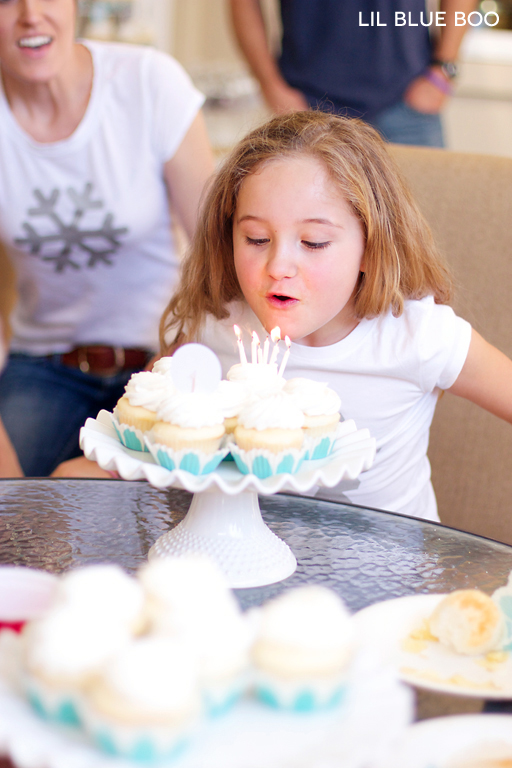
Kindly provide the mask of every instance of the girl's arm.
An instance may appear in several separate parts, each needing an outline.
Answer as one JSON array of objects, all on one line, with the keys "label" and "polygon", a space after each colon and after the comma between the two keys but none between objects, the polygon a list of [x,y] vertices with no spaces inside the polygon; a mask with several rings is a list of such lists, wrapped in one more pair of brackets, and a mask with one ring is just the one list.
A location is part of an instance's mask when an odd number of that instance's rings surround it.
[{"label": "girl's arm", "polygon": [[206,182],[213,173],[214,169],[214,160],[202,112],[199,112],[187,132],[176,153],[164,166],[164,176],[170,199],[189,238],[193,235],[199,208],[200,199]]},{"label": "girl's arm", "polygon": [[512,360],[483,339],[476,331],[472,330],[471,340],[467,358],[462,370],[453,386],[448,390],[456,395],[466,398],[506,421],[512,423]]}]

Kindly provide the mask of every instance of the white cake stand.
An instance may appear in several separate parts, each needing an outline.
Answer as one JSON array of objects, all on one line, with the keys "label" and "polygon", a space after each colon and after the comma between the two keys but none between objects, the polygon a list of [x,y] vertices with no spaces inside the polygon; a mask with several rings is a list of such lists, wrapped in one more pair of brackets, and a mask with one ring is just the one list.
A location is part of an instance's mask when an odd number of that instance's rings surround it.
[{"label": "white cake stand", "polygon": [[190,509],[182,522],[159,538],[149,552],[149,558],[192,553],[204,553],[216,560],[234,589],[262,586],[285,579],[295,571],[297,562],[290,548],[269,529],[262,518],[257,494],[270,495],[286,489],[301,494],[317,486],[333,487],[343,480],[356,478],[372,464],[377,448],[367,429],[357,430],[353,421],[342,422],[335,450],[328,459],[304,462],[297,475],[281,474],[262,480],[253,475],[242,475],[233,462],[223,462],[214,473],[198,477],[182,470],[170,471],[156,464],[150,455],[126,449],[118,440],[108,412],[101,410],[96,419],[88,419],[80,434],[80,445],[86,457],[97,462],[104,469],[117,471],[122,478],[128,480],[144,479],[157,488],[177,487],[194,493]]}]

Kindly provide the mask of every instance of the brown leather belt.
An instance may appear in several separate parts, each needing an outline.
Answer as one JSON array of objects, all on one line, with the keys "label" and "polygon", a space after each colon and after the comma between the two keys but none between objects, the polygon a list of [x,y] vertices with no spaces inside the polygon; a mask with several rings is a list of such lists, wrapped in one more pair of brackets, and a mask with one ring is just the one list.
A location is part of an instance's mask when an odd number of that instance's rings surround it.
[{"label": "brown leather belt", "polygon": [[123,371],[144,369],[152,354],[146,350],[138,348],[127,348],[96,345],[89,346],[79,346],[61,355],[61,362],[65,365],[78,369],[85,373],[89,373],[102,376],[112,376]]}]

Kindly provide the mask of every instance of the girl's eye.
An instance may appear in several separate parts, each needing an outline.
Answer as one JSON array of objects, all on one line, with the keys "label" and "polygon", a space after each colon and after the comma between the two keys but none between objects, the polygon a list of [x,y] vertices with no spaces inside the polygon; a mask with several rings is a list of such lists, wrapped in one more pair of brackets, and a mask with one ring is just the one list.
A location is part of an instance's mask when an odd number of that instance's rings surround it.
[{"label": "girl's eye", "polygon": [[303,240],[302,239],[302,243],[308,248],[313,250],[326,248],[327,247],[331,244],[330,241],[320,242],[314,242]]},{"label": "girl's eye", "polygon": [[245,238],[246,243],[250,245],[257,245],[255,246],[263,245],[269,242],[269,238],[251,238],[247,236]]}]

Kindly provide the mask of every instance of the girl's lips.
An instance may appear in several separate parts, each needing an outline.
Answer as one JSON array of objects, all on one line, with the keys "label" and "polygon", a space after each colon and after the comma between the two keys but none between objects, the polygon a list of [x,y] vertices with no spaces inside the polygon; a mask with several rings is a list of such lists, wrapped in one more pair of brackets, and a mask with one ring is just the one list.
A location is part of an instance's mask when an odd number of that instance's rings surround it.
[{"label": "girl's lips", "polygon": [[299,300],[293,297],[283,294],[268,293],[266,297],[267,301],[275,308],[287,308],[293,306],[298,303]]}]

